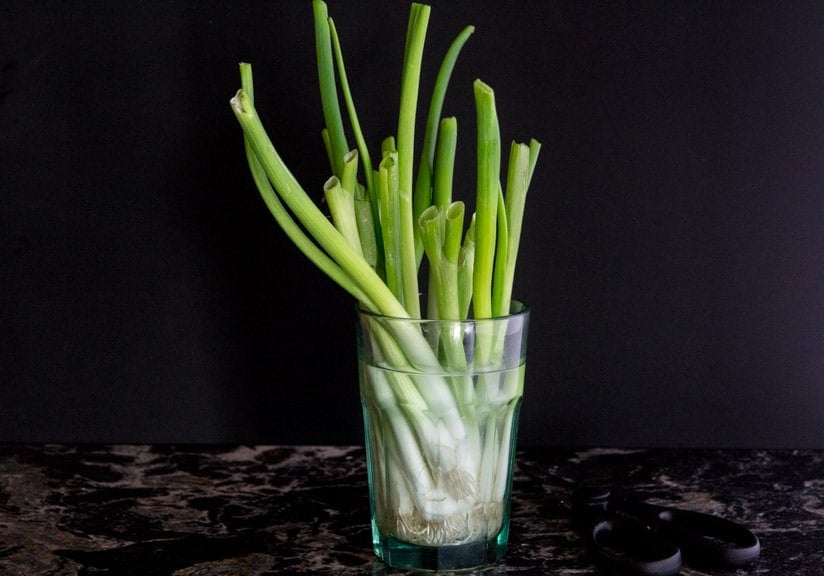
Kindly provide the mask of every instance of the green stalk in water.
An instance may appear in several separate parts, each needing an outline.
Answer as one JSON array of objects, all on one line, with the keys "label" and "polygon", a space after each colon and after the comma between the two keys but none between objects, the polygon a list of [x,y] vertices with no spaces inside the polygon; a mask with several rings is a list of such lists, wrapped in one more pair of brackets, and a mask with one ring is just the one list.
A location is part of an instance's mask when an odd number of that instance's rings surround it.
[{"label": "green stalk in water", "polygon": [[473,292],[474,312],[475,318],[487,318],[493,316],[492,293],[492,285],[497,235],[497,218],[500,182],[500,135],[493,89],[479,80],[475,80],[474,87],[477,121],[477,186],[475,232],[475,257],[473,279]]},{"label": "green stalk in water", "polygon": [[420,317],[420,301],[418,291],[418,267],[417,262],[413,203],[414,181],[413,177],[414,147],[416,116],[423,52],[430,11],[430,6],[414,3],[411,8],[408,28],[407,39],[402,71],[399,115],[397,136],[399,209],[400,254],[403,289],[403,301],[409,314],[414,317]]}]

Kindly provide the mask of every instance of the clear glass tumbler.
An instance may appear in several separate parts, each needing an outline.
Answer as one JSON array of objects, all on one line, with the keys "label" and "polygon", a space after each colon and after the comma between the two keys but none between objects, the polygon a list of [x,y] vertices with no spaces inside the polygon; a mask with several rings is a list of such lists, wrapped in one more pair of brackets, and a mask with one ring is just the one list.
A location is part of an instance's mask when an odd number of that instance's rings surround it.
[{"label": "clear glass tumbler", "polygon": [[374,553],[392,567],[422,570],[456,570],[482,567],[500,560],[507,550],[512,474],[516,443],[518,417],[523,392],[529,307],[516,301],[509,316],[475,320],[418,320],[388,317],[358,310],[358,344],[360,391],[364,416]]}]

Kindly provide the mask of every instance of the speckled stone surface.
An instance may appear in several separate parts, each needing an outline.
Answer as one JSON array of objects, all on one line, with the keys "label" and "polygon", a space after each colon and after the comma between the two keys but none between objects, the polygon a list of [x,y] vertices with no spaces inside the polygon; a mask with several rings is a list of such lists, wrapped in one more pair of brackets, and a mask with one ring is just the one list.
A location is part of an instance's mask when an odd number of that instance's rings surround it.
[{"label": "speckled stone surface", "polygon": [[[362,447],[235,446],[231,447],[115,445],[111,446],[0,446],[0,575],[130,575],[153,576],[319,574],[406,574],[388,568],[371,553],[366,473]],[[816,576],[824,574],[824,451],[521,449],[518,454],[512,510],[510,548],[505,560],[482,574],[567,576],[598,573],[569,521],[567,505],[571,485],[595,481],[633,489],[652,501],[719,514],[747,524],[761,539],[762,557],[750,567],[733,572],[704,572],[685,567],[682,575],[737,574]]]}]

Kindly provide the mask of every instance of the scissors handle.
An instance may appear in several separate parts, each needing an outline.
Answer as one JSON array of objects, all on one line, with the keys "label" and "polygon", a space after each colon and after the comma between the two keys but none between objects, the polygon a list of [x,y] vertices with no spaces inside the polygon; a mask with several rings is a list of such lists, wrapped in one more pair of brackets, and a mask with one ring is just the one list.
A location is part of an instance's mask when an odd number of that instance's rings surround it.
[{"label": "scissors handle", "polygon": [[679,573],[682,563],[682,555],[678,545],[642,523],[619,517],[606,517],[597,520],[593,523],[587,539],[598,563],[607,565],[612,570],[622,574],[631,574],[641,576],[674,576]]},{"label": "scissors handle", "polygon": [[718,516],[691,511],[664,507],[656,507],[662,533],[676,542],[682,550],[685,561],[697,566],[715,566],[734,568],[746,565],[755,560],[760,555],[760,543],[757,537],[743,525]]},{"label": "scissors handle", "polygon": [[654,522],[655,516],[644,508],[629,514],[618,514],[613,509],[613,501],[609,489],[598,487],[586,487],[574,491],[572,503],[573,518],[578,530],[582,533],[596,562],[607,567],[614,572],[644,576],[675,576],[681,568],[682,556],[677,544],[659,533]]},{"label": "scissors handle", "polygon": [[756,536],[744,526],[718,516],[674,508],[654,505],[612,495],[609,490],[588,488],[576,493],[573,498],[573,512],[579,527],[584,533],[596,557],[621,572],[649,576],[673,576],[679,572],[682,561],[694,566],[734,568],[748,564],[757,558],[760,552],[760,544]]}]

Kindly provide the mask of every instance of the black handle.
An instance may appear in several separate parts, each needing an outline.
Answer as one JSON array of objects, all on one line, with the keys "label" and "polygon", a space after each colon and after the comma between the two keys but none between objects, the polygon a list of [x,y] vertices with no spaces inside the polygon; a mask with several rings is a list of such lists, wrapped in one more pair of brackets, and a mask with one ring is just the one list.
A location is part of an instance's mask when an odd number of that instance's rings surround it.
[{"label": "black handle", "polygon": [[658,515],[661,522],[660,530],[663,534],[677,542],[687,563],[698,566],[714,566],[734,568],[746,565],[757,559],[760,553],[760,543],[757,537],[745,526],[718,516],[691,511],[660,507]]},{"label": "black handle", "polygon": [[644,510],[641,518],[634,514],[615,514],[612,509],[611,492],[607,487],[583,487],[573,492],[572,511],[575,525],[585,538],[597,564],[602,565],[611,573],[630,574],[642,576],[673,576],[679,573],[681,565],[681,552],[676,544],[656,533],[654,526],[645,520],[655,520],[655,513]]},{"label": "black handle", "polygon": [[583,488],[573,493],[573,516],[578,529],[583,533],[598,561],[620,572],[645,576],[674,576],[679,572],[682,561],[697,567],[735,568],[751,563],[760,555],[760,544],[757,537],[746,527],[715,515],[649,504],[613,494],[606,488]]},{"label": "black handle", "polygon": [[634,519],[611,517],[594,522],[588,539],[597,562],[608,566],[611,570],[624,574],[630,574],[642,576],[675,576],[680,570],[682,558],[679,548],[675,543]]}]

